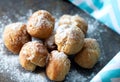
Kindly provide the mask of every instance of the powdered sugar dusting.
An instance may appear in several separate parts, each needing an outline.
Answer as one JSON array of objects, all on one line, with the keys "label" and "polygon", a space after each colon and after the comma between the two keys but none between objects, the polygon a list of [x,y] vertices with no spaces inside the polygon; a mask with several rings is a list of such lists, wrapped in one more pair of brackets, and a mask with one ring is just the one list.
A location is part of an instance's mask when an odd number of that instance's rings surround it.
[{"label": "powdered sugar dusting", "polygon": [[23,23],[19,22],[15,23],[13,23],[6,26],[6,28],[12,28],[14,30],[20,29],[23,25]]},{"label": "powdered sugar dusting", "polygon": [[[23,44],[29,41],[30,39],[30,38],[25,27],[25,24],[24,24],[20,22],[15,22],[17,23],[12,23],[7,25],[6,27],[5,25],[4,35],[3,36],[6,41],[8,38],[9,42],[10,44],[11,42],[11,46],[13,44],[14,45],[15,44],[16,45],[20,43],[21,44],[22,43]],[[8,32],[8,30],[9,30],[9,31]]]},{"label": "powdered sugar dusting", "polygon": [[[38,81],[43,82],[48,82],[50,81],[46,78],[45,71],[42,71],[42,73],[37,73],[26,71],[23,69],[19,63],[18,55],[14,55],[6,49],[6,48],[3,43],[2,37],[2,33],[4,29],[5,25],[12,23],[13,23],[13,19],[12,21],[11,18],[6,15],[8,14],[4,14],[4,16],[0,17],[0,73],[4,75],[8,75],[12,81],[17,82],[40,82]],[[90,73],[92,74],[88,76],[84,76],[84,74],[83,73],[79,73],[76,69],[71,69],[65,80],[65,82],[75,82],[77,81],[86,82],[87,78],[88,79],[90,80],[94,75],[95,77],[95,73]],[[99,33],[95,32],[99,25],[100,24],[96,21],[92,19],[87,19],[88,15],[87,17],[84,16],[86,21],[88,21],[88,27],[89,25],[88,33],[89,37],[92,37],[97,36],[97,39],[100,43],[101,47],[103,47],[102,44],[100,36],[100,33],[101,33],[107,30],[104,30],[100,29],[99,32],[101,32]],[[28,17],[32,15],[33,12],[30,8],[27,13],[26,12],[24,16],[21,16],[21,15],[14,13],[16,12],[12,12],[15,14],[16,19],[20,22],[26,23],[28,19]],[[58,9],[54,11],[52,11],[53,15],[57,18],[64,13],[60,12],[59,11]],[[57,19],[55,24],[55,28],[58,28],[58,19]],[[105,59],[103,58],[105,57],[101,57],[100,60],[100,61]],[[80,13],[78,12],[70,11],[72,12],[70,13]],[[104,54],[103,52],[105,51],[102,51],[102,54]],[[59,58],[58,56],[57,58]]]},{"label": "powdered sugar dusting", "polygon": [[37,81],[45,82],[46,81],[45,77],[40,75],[41,74],[33,74],[32,72],[28,72],[24,73],[24,72],[20,70],[20,66],[21,67],[19,63],[18,55],[13,55],[12,53],[8,52],[4,46],[3,42],[0,38],[0,45],[3,47],[0,47],[0,73],[5,73],[10,75],[11,76],[13,77],[9,78],[14,81],[21,82],[27,82],[25,81],[30,82],[37,82],[35,81],[39,82]]},{"label": "powdered sugar dusting", "polygon": [[[32,25],[34,27],[41,27],[39,26],[52,27],[53,25],[53,21],[50,21],[46,18],[45,17],[44,13],[39,15],[39,11],[38,11],[34,13],[31,17],[28,22],[28,25]],[[41,11],[40,10],[40,12],[41,12]],[[42,10],[42,12],[43,12],[43,11]]]},{"label": "powdered sugar dusting", "polygon": [[67,57],[64,53],[64,52],[52,51],[52,55],[54,59],[59,60],[66,59]]},{"label": "powdered sugar dusting", "polygon": [[32,54],[31,56],[27,58],[27,60],[31,60],[36,56]]},{"label": "powdered sugar dusting", "polygon": [[68,74],[67,78],[66,76],[67,81],[64,82],[88,82],[90,81],[86,81],[95,75],[96,74],[92,73],[91,76],[83,76],[76,70],[71,70]]},{"label": "powdered sugar dusting", "polygon": [[[46,75],[45,77],[45,72],[41,74],[41,73],[39,74],[27,71],[24,70],[19,63],[19,59],[18,55],[14,55],[10,52],[8,51],[4,45],[3,39],[2,38],[2,34],[5,26],[8,24],[12,23],[11,19],[9,18],[5,15],[6,16],[2,16],[0,19],[1,19],[0,22],[0,72],[1,74],[5,74],[9,76],[11,80],[11,81],[18,82],[40,82],[38,81],[43,82],[47,82]],[[20,17],[19,15],[15,15],[20,18],[21,21],[25,20],[24,21],[28,20],[27,19],[27,18],[32,11],[33,10],[28,10],[31,11],[27,13],[26,16]],[[15,28],[16,30],[16,27]]]},{"label": "powdered sugar dusting", "polygon": [[50,26],[51,28],[52,24],[49,20],[48,22],[48,19],[44,18],[43,14],[42,16],[38,16],[38,22],[34,25],[37,27],[41,26],[42,24],[47,26],[48,28]]},{"label": "powdered sugar dusting", "polygon": [[15,16],[18,20],[20,22],[26,23],[29,18],[33,13],[33,10],[29,9],[25,15],[26,16],[20,16],[19,14],[15,14]]}]

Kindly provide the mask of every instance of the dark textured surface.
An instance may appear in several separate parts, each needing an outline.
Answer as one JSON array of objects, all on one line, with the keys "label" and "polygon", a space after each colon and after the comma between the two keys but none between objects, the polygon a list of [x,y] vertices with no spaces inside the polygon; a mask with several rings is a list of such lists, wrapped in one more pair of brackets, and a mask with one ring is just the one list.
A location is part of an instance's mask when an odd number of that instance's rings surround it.
[{"label": "dark textured surface", "polygon": [[[78,14],[84,18],[88,22],[89,26],[89,28],[88,33],[86,37],[96,38],[100,45],[101,51],[101,57],[100,59],[93,69],[88,70],[80,67],[74,63],[72,57],[70,57],[72,62],[72,64],[70,72],[65,80],[67,82],[73,82],[73,80],[76,82],[82,82],[80,81],[89,82],[91,78],[92,79],[93,76],[101,70],[120,49],[120,36],[108,28],[104,25],[100,23],[81,10],[76,7],[70,3],[66,1],[62,0],[2,0],[0,2],[0,21],[2,20],[4,25],[9,23],[4,20],[3,22],[3,15],[4,17],[6,15],[12,22],[21,21],[27,22],[23,20],[19,20],[19,17],[16,16],[16,14],[20,16],[25,16],[25,15],[28,11],[30,8],[33,12],[40,9],[44,9],[48,11],[54,15],[57,19],[64,14],[72,14],[70,15]],[[9,77],[13,77],[9,75],[9,72],[0,72],[0,82],[15,82]],[[83,77],[83,79],[79,78],[75,80],[74,79],[74,78],[70,80],[69,79],[73,77],[71,73],[73,72],[71,71],[77,71],[77,73]],[[21,69],[23,68],[19,67],[20,70],[23,70],[20,72],[24,72],[26,71]],[[24,80],[22,81],[27,82],[27,79],[29,79],[30,78],[26,78],[26,80]],[[38,71],[37,70],[33,75],[36,73],[40,72]],[[95,31],[90,31],[93,29]],[[75,75],[73,76],[78,77],[80,76],[75,76]],[[27,16],[25,19],[27,20]],[[95,29],[92,28],[94,27]],[[0,28],[2,28],[1,26]]]}]

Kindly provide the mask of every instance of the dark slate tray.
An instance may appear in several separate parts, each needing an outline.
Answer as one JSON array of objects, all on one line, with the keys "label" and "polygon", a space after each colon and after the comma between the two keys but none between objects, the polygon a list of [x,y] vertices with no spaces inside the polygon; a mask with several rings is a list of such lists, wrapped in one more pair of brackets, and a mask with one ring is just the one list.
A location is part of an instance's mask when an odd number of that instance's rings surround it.
[{"label": "dark slate tray", "polygon": [[88,82],[105,66],[115,55],[120,49],[120,36],[108,28],[104,25],[99,22],[84,12],[73,5],[67,1],[61,0],[4,0],[0,2],[0,82],[52,82],[46,77],[45,72],[45,68],[37,68],[34,72],[30,72],[25,70],[20,66],[19,62],[18,55],[14,55],[6,49],[3,43],[2,38],[2,34],[5,25],[10,23],[19,21],[26,22],[28,18],[32,13],[33,12],[40,9],[44,9],[47,10],[53,14],[57,19],[64,14],[69,14],[73,15],[77,14],[83,17],[88,23],[89,27],[88,32],[86,37],[89,37],[97,39],[98,43],[99,42],[101,50],[101,56],[98,62],[93,69],[88,70],[80,67],[73,62],[73,58],[71,56],[70,58],[72,62],[72,64],[71,69],[69,73],[66,77],[65,82]]}]

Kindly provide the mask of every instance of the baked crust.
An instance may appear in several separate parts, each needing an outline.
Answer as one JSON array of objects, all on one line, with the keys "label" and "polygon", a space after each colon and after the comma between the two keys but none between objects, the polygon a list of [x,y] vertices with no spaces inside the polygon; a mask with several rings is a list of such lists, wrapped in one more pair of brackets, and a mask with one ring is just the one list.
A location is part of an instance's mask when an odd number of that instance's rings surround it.
[{"label": "baked crust", "polygon": [[27,33],[26,26],[25,24],[18,22],[17,23],[13,23],[6,26],[4,30],[3,37],[5,46],[9,49],[7,50],[9,50],[15,54],[18,54],[22,46],[27,42],[31,40],[31,38],[29,34]]},{"label": "baked crust", "polygon": [[54,28],[55,19],[54,18],[48,11],[44,10],[39,10],[34,13],[33,14],[29,19],[27,25],[27,30],[30,35],[37,38],[44,39],[48,38],[51,34]]},{"label": "baked crust", "polygon": [[93,68],[93,67],[96,63],[98,60],[100,56],[100,49],[98,44],[96,40],[97,39],[86,38],[84,42],[84,45],[82,49],[75,57],[75,62],[80,66],[84,68],[89,68],[87,69]]},{"label": "baked crust", "polygon": [[56,50],[57,50],[57,45],[55,43],[55,33],[54,31],[50,37],[46,39],[44,43],[46,47],[47,47],[49,51]]},{"label": "baked crust", "polygon": [[58,81],[62,81],[66,78],[64,77],[66,76],[70,69],[70,60],[67,58],[67,54],[66,56],[63,52],[59,52],[56,50],[54,51],[52,51],[50,56],[48,62],[46,69],[46,73],[48,77],[50,80]]},{"label": "baked crust", "polygon": [[72,15],[74,16],[70,15],[64,14],[66,15],[61,16],[58,24],[60,25],[58,26],[65,24],[70,24],[68,25],[73,24],[77,26],[82,30],[84,34],[86,34],[88,29],[88,26],[84,19],[78,15]]},{"label": "baked crust", "polygon": [[[27,70],[29,70],[28,66],[29,67],[30,67],[28,63],[35,64],[33,65],[43,67],[46,65],[46,61],[48,54],[48,52],[46,48],[43,44],[38,42],[39,41],[32,41],[34,42],[29,42],[24,45],[21,50],[19,55],[20,63],[22,66],[23,67]],[[35,69],[30,70],[32,71]],[[27,64],[26,61],[28,62]]]},{"label": "baked crust", "polygon": [[65,24],[60,26],[59,26],[56,32],[55,37],[55,42],[57,46],[59,52],[60,51],[61,51],[67,54],[67,55],[76,54],[77,53],[82,49],[84,41],[84,35],[82,31],[80,31],[82,30],[77,27],[78,26]]}]

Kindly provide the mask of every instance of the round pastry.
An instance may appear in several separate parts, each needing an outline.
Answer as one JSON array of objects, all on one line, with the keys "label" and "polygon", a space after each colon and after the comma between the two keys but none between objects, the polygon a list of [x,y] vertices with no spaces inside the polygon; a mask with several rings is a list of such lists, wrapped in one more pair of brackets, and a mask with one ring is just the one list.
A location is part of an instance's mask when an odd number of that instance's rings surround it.
[{"label": "round pastry", "polygon": [[76,63],[80,66],[84,68],[89,68],[87,69],[93,68],[93,67],[96,63],[98,60],[100,55],[100,51],[99,46],[96,40],[97,39],[86,38],[84,42],[84,45],[82,50],[76,55],[74,60],[75,60]]},{"label": "round pastry", "polygon": [[[26,54],[26,51],[22,49],[21,50],[21,51],[19,55],[19,58],[21,66],[26,70],[33,71],[35,70],[36,66],[35,64],[31,63],[29,59],[27,59],[31,56],[28,54]],[[24,54],[25,52],[25,56]],[[24,46],[24,48],[25,48],[25,47]],[[27,50],[27,52],[28,52],[28,51]]]},{"label": "round pastry", "polygon": [[46,69],[46,73],[48,77],[50,80],[58,81],[62,81],[66,78],[65,77],[69,71],[70,69],[70,60],[66,57],[68,56],[63,53],[64,52],[59,52],[56,50],[54,51],[52,51],[50,55]]},{"label": "round pastry", "polygon": [[72,16],[70,15],[64,15],[60,18],[59,22],[59,26],[65,24],[73,24],[79,27],[83,32],[85,35],[87,32],[88,26],[84,19],[81,17],[77,15]]},{"label": "round pastry", "polygon": [[33,14],[29,19],[27,25],[27,30],[30,35],[37,38],[44,39],[48,38],[51,34],[54,28],[55,19],[54,18],[48,11],[42,10],[38,10],[40,11],[37,11],[34,13]]},{"label": "round pastry", "polygon": [[18,54],[22,46],[27,42],[31,40],[31,38],[29,34],[27,33],[26,26],[25,24],[18,22],[17,23],[13,23],[6,26],[4,30],[3,37],[5,46],[9,49],[7,50],[9,50],[15,54]]},{"label": "round pastry", "polygon": [[53,51],[51,50],[56,50],[57,49],[57,45],[55,43],[55,33],[51,33],[53,34],[48,38],[45,40],[45,46],[49,49],[47,50]]},{"label": "round pastry", "polygon": [[46,64],[46,59],[48,55],[48,52],[46,48],[43,44],[38,42],[39,41],[32,41],[34,42],[29,42],[24,45],[21,50],[19,55],[20,63],[24,69],[25,67],[26,70],[30,70],[33,71],[34,70],[36,65],[42,67],[44,67]]},{"label": "round pastry", "polygon": [[82,31],[80,31],[82,30],[77,27],[78,26],[65,24],[64,25],[60,25],[58,29],[56,31],[55,38],[55,42],[59,51],[61,51],[67,54],[67,55],[76,54],[77,53],[82,49],[84,41],[84,35]]}]

